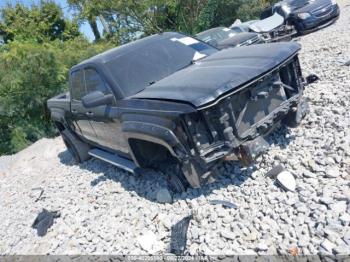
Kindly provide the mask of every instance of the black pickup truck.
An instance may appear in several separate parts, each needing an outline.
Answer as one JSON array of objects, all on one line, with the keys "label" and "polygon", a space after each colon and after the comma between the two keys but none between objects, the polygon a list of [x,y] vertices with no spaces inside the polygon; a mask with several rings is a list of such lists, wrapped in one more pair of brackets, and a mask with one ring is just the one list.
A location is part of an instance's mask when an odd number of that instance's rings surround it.
[{"label": "black pickup truck", "polygon": [[299,43],[276,43],[234,48],[220,51],[196,39],[177,33],[170,32],[151,36],[113,49],[86,60],[70,69],[70,92],[56,96],[48,101],[51,116],[61,134],[66,145],[78,162],[86,160],[91,156],[98,158],[131,172],[135,172],[147,168],[158,168],[169,176],[169,180],[177,191],[185,190],[186,186],[199,187],[204,184],[214,181],[217,174],[217,167],[223,160],[236,159],[245,164],[249,164],[270,145],[263,138],[281,123],[291,127],[298,125],[307,111],[307,104],[302,97],[305,84],[298,59]]}]

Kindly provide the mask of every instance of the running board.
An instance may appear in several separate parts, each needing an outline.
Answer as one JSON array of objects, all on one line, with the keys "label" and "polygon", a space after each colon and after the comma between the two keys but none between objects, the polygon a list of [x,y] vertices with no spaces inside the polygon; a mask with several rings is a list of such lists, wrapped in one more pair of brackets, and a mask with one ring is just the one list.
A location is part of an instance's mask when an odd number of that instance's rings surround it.
[{"label": "running board", "polygon": [[131,161],[125,158],[120,157],[115,154],[110,153],[99,149],[92,149],[87,153],[91,156],[111,164],[124,170],[129,172],[134,173],[137,166]]}]

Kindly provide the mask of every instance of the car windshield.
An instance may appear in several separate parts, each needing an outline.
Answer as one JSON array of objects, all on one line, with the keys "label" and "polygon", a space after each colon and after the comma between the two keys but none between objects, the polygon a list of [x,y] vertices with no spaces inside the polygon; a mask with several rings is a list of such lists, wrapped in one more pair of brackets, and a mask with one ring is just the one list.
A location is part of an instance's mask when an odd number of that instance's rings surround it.
[{"label": "car windshield", "polygon": [[141,44],[134,44],[133,47],[104,63],[123,92],[124,96],[131,96],[141,91],[160,80],[190,65],[194,62],[218,51],[217,49],[196,39],[179,34],[172,34],[168,37],[159,37],[154,39],[154,41],[148,41],[147,45]]},{"label": "car windshield", "polygon": [[198,39],[208,43],[214,40],[217,42],[219,42],[227,39],[232,37],[238,33],[228,28],[221,27],[223,28],[210,29],[212,30],[205,31],[196,35]]},{"label": "car windshield", "polygon": [[288,0],[284,3],[288,6],[293,7],[301,7],[307,5],[312,2],[314,1],[311,0]]}]

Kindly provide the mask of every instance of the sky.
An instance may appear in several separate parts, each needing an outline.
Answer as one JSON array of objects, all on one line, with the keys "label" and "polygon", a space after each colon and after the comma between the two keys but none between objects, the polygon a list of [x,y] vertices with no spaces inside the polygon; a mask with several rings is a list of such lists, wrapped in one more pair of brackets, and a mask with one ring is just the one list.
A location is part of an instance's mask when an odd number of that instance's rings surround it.
[{"label": "sky", "polygon": [[[4,6],[5,4],[9,2],[14,4],[18,2],[26,5],[29,6],[34,3],[38,3],[41,1],[39,0],[0,0],[0,7]],[[90,41],[94,40],[94,36],[92,31],[88,23],[85,23],[80,26],[80,30]],[[72,17],[73,12],[69,8],[67,3],[66,0],[54,0],[58,5],[62,7],[64,12],[65,16],[70,17]],[[97,21],[100,32],[102,32],[102,26],[99,21]]]}]

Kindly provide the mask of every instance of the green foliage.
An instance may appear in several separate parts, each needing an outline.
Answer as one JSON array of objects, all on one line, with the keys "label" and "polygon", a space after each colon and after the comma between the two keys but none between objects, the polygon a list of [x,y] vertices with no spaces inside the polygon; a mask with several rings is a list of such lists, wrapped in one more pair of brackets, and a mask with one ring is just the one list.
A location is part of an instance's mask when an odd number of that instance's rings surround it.
[{"label": "green foliage", "polygon": [[253,0],[245,1],[243,0],[237,12],[237,17],[238,17],[243,21],[258,19],[259,19],[261,11],[265,9],[267,7],[278,1],[279,0],[260,1],[262,0]]},{"label": "green foliage", "polygon": [[80,35],[79,29],[77,23],[66,19],[63,17],[63,13],[60,7],[52,1],[43,1],[38,5],[34,5],[29,8],[21,4],[17,4],[13,5],[9,4],[1,10],[1,14],[0,31],[5,34],[5,42],[12,40],[32,39],[39,42],[52,41],[57,39],[66,40],[74,38]]},{"label": "green foliage", "polygon": [[106,49],[109,45],[105,44],[93,45],[80,38],[63,42],[57,41],[49,43],[39,44],[33,41],[21,42],[15,41],[3,46],[0,51],[0,101],[1,105],[0,112],[0,153],[14,153],[42,137],[47,136],[52,136],[56,132],[51,123],[49,113],[46,106],[47,99],[62,92],[67,89],[67,74],[70,67],[75,64]]}]

